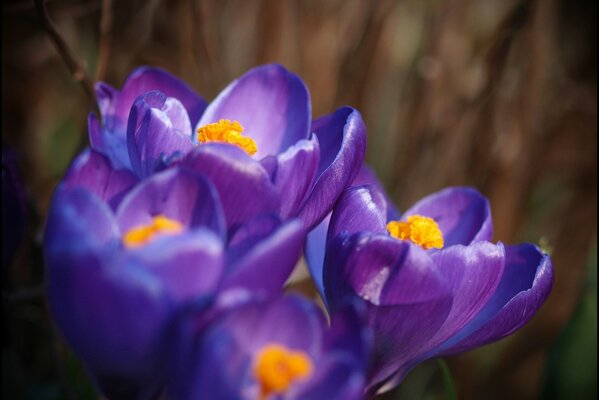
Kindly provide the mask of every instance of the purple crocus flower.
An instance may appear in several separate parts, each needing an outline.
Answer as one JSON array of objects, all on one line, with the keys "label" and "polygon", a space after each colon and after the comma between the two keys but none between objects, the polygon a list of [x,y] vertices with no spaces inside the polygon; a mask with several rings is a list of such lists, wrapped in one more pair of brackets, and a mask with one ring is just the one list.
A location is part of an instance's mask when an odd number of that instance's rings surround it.
[{"label": "purple crocus flower", "polygon": [[[90,116],[90,138],[93,148],[109,157],[114,167],[130,169],[136,176],[143,178],[173,163],[183,163],[210,177],[214,182],[225,206],[227,221],[233,225],[237,222],[226,203],[245,201],[236,190],[240,186],[253,189],[263,199],[261,207],[270,212],[274,210],[284,219],[299,216],[309,228],[316,225],[331,209],[337,198],[357,174],[365,154],[366,136],[364,123],[358,111],[350,107],[343,107],[329,115],[311,122],[311,105],[308,91],[301,78],[278,65],[265,65],[251,70],[230,84],[203,110],[205,103],[181,82],[162,70],[143,68],[136,70],[127,81],[120,92],[103,83],[97,84],[97,95],[103,122],[102,128],[94,116]],[[223,181],[215,180],[212,175],[222,169],[229,171],[229,178]]]},{"label": "purple crocus flower", "polygon": [[172,360],[171,396],[175,400],[207,398],[215,400],[236,399],[257,399],[261,400],[288,399],[310,399],[343,400],[362,399],[371,337],[362,324],[360,314],[352,305],[344,305],[332,316],[331,325],[327,330],[323,313],[314,303],[298,296],[292,295],[272,301],[251,299],[222,315],[205,330],[197,330],[193,314],[187,315],[181,325],[178,348]]},{"label": "purple crocus flower", "polygon": [[[126,170],[114,171],[105,157],[90,149],[77,159],[55,194],[45,236],[45,252],[49,284],[48,293],[54,319],[69,344],[84,362],[100,390],[111,399],[152,399],[163,389],[167,374],[164,367],[171,343],[169,337],[176,315],[187,307],[206,309],[217,297],[242,290],[251,291],[266,297],[277,295],[296,262],[305,235],[300,221],[291,221],[284,224],[275,216],[263,215],[242,223],[233,237],[227,239],[225,216],[216,190],[207,178],[188,168],[176,167],[155,174],[141,182]],[[250,271],[261,277],[251,279]]]},{"label": "purple crocus flower", "polygon": [[324,291],[329,307],[333,311],[348,298],[357,299],[367,306],[368,324],[373,330],[375,338],[375,359],[368,379],[369,393],[375,393],[385,383],[398,384],[414,365],[427,359],[466,351],[509,335],[528,322],[547,298],[553,282],[553,272],[550,257],[533,244],[510,246],[491,243],[492,223],[488,201],[476,190],[459,187],[449,188],[425,197],[405,212],[398,221],[390,221],[387,198],[380,189],[372,185],[352,187],[344,193],[335,208],[329,226],[327,251],[324,269]]}]

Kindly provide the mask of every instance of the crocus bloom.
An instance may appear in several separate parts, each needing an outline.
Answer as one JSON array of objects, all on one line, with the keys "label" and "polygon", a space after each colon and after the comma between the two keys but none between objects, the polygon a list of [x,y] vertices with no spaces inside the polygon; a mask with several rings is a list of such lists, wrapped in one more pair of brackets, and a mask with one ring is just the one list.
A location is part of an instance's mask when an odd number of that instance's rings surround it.
[{"label": "crocus bloom", "polygon": [[229,85],[204,109],[205,103],[181,82],[162,70],[147,68],[137,69],[119,91],[103,83],[97,85],[97,95],[103,123],[102,128],[94,116],[90,116],[90,139],[93,148],[109,157],[114,167],[129,169],[141,179],[171,164],[180,162],[209,176],[215,184],[223,202],[228,222],[234,225],[237,221],[229,204],[255,195],[263,198],[259,212],[276,212],[284,219],[299,216],[307,227],[313,227],[329,212],[338,197],[356,175],[364,158],[366,138],[365,127],[359,112],[350,107],[344,107],[327,116],[311,121],[311,105],[308,90],[300,78],[278,65],[266,65],[252,69]]},{"label": "crocus bloom", "polygon": [[328,305],[334,311],[339,303],[347,298],[357,299],[367,305],[368,325],[373,328],[375,339],[375,359],[369,378],[369,389],[372,394],[387,381],[397,385],[414,365],[426,359],[465,351],[499,339],[514,332],[532,318],[549,294],[553,280],[552,264],[548,255],[532,244],[509,246],[491,243],[492,223],[488,201],[473,189],[456,187],[443,190],[426,197],[407,210],[399,220],[389,221],[386,196],[375,186],[359,186],[347,190],[336,205],[330,223],[324,273],[324,290]]},{"label": "crocus bloom", "polygon": [[279,399],[304,399],[343,400],[362,399],[369,351],[370,335],[361,324],[361,320],[355,308],[346,304],[332,318],[331,326],[327,330],[324,315],[313,303],[301,297],[293,295],[271,301],[251,299],[233,309],[214,322],[205,331],[195,329],[193,314],[186,316],[172,363],[171,395],[174,400],[207,398],[212,400],[227,399],[270,400]]},{"label": "crocus bloom", "polygon": [[[227,238],[224,214],[216,191],[210,181],[195,171],[177,166],[156,174],[140,183],[128,171],[113,171],[103,156],[92,150],[84,153],[77,159],[55,194],[45,236],[45,248],[51,309],[58,326],[72,348],[82,359],[102,392],[111,399],[153,399],[163,388],[167,374],[164,368],[170,344],[169,331],[176,314],[191,304],[208,306],[218,296],[227,291],[247,290],[267,296],[277,295],[296,262],[304,236],[302,225],[298,220],[282,224],[276,217],[264,215],[241,224],[234,237]],[[260,277],[251,279],[251,272]]]}]

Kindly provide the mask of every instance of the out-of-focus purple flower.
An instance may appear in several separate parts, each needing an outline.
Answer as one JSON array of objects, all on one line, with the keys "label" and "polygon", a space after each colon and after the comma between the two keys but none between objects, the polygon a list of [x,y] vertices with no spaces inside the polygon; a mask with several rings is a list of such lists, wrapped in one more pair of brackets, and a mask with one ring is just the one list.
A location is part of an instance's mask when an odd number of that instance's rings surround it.
[{"label": "out-of-focus purple flower", "polygon": [[77,159],[55,194],[45,236],[45,253],[49,282],[48,294],[55,321],[72,348],[82,359],[102,392],[112,399],[151,399],[164,388],[167,373],[164,368],[170,345],[169,334],[175,316],[184,308],[192,306],[207,310],[216,297],[229,292],[250,291],[267,297],[277,295],[296,262],[305,235],[300,221],[291,221],[284,224],[275,216],[264,215],[243,222],[232,238],[227,238],[224,213],[216,190],[207,178],[188,168],[175,167],[153,175],[142,182],[125,170],[114,171],[104,156],[90,149]]},{"label": "out-of-focus purple flower", "polygon": [[26,195],[21,174],[17,167],[14,153],[6,149],[3,145],[2,152],[2,263],[3,269],[9,266],[17,249],[23,238],[25,231],[27,219]]},{"label": "out-of-focus purple flower", "polygon": [[369,361],[370,333],[363,327],[360,315],[352,305],[342,306],[332,317],[331,326],[327,330],[324,315],[312,302],[297,296],[289,296],[272,301],[251,299],[227,312],[203,331],[196,328],[192,314],[185,317],[179,335],[179,347],[172,358],[171,397],[176,400],[207,398],[215,400],[226,399],[302,399],[350,400],[363,398],[366,368]]},{"label": "out-of-focus purple flower", "polygon": [[389,221],[388,201],[379,187],[370,185],[351,188],[344,193],[335,207],[330,223],[324,273],[324,290],[328,305],[333,311],[349,297],[361,301],[367,306],[368,322],[375,334],[375,358],[367,383],[372,394],[386,382],[399,383],[414,365],[426,359],[466,351],[509,335],[529,321],[548,296],[553,282],[553,272],[550,257],[532,244],[509,246],[491,243],[492,225],[488,201],[474,189],[457,187],[449,188],[425,197],[404,213],[398,222]]},{"label": "out-of-focus purple flower", "polygon": [[[270,211],[275,210],[284,219],[299,216],[309,228],[316,225],[330,210],[340,194],[357,174],[365,154],[366,136],[364,123],[358,111],[350,107],[344,107],[327,116],[311,121],[311,105],[308,90],[298,76],[277,65],[266,65],[252,69],[234,81],[217,96],[202,113],[204,102],[180,82],[164,71],[142,68],[133,73],[120,92],[102,83],[97,85],[97,95],[103,122],[102,128],[94,116],[90,116],[90,138],[93,148],[107,155],[115,168],[128,168],[141,179],[171,164],[179,162],[207,175],[213,180],[222,198],[228,221],[234,225],[237,221],[229,215],[235,207],[228,208],[227,203],[236,203],[245,198],[251,188],[264,199],[263,206]],[[232,174],[220,173],[220,177],[232,175],[229,179],[220,180],[213,177],[223,168]]]}]

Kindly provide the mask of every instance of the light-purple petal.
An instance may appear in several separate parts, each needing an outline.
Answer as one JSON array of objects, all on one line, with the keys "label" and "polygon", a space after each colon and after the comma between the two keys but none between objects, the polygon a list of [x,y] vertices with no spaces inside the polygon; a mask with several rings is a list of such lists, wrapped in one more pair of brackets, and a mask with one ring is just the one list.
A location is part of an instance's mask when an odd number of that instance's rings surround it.
[{"label": "light-purple petal", "polygon": [[348,187],[358,173],[365,157],[366,141],[366,127],[359,112],[351,107],[342,107],[332,114],[314,121],[312,130],[318,138],[320,145],[321,153],[318,171],[318,177],[313,189],[299,214],[300,218],[304,221],[307,227],[312,228],[318,224],[331,210],[341,193]]},{"label": "light-purple petal", "polygon": [[244,135],[250,137],[256,142],[258,150],[255,155],[258,159],[270,155],[278,154],[302,139],[308,139],[311,115],[311,105],[308,91],[301,78],[279,65],[269,64],[252,69],[230,84],[211,102],[202,116],[196,128],[225,119],[239,121],[244,128]]},{"label": "light-purple petal", "polygon": [[116,211],[117,219],[122,232],[126,232],[135,227],[149,224],[155,216],[161,215],[179,222],[186,228],[190,229],[202,226],[213,231],[221,238],[225,239],[225,220],[217,193],[210,181],[200,174],[192,170],[180,167],[173,167],[150,177],[132,190],[123,200]]},{"label": "light-purple petal", "polygon": [[218,192],[224,210],[228,228],[234,229],[244,222],[259,214],[278,214],[280,207],[280,197],[269,176],[260,163],[250,157],[242,150],[234,146],[226,144],[211,143],[198,146],[184,158],[181,164],[205,175],[212,181]]},{"label": "light-purple petal", "polygon": [[107,202],[111,207],[114,210],[128,191],[138,182],[138,178],[127,170],[115,170],[112,166],[108,158],[93,149],[87,149],[79,155],[72,164],[63,180],[63,186],[68,189],[73,189],[76,187],[82,187],[95,195],[100,199]]},{"label": "light-purple petal", "polygon": [[444,236],[445,247],[457,244],[467,245],[479,241],[491,241],[493,232],[490,206],[488,200],[475,189],[466,187],[451,187],[427,196],[423,198],[405,212],[402,218],[412,215],[420,215],[432,218],[437,222]]}]

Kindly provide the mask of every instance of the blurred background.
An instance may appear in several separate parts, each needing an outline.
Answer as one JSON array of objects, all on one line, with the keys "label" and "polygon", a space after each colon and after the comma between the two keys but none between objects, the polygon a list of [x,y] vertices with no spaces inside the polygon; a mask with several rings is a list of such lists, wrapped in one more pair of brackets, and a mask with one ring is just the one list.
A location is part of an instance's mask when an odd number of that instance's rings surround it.
[{"label": "blurred background", "polygon": [[[535,242],[552,254],[556,276],[553,292],[536,317],[520,332],[500,342],[447,360],[458,399],[597,399],[597,60],[596,1],[555,0],[400,0],[396,1],[340,0],[218,0],[46,1],[47,19],[42,18],[33,1],[15,0],[2,2],[2,111],[3,191],[7,174],[22,180],[27,203],[25,236],[19,244],[17,227],[3,224],[3,240],[10,236],[18,245],[15,256],[2,271],[2,396],[11,399],[98,399],[77,358],[68,349],[53,327],[44,299],[41,245],[43,226],[53,190],[75,154],[87,144],[87,114],[96,109],[88,88],[99,79],[119,88],[129,73],[140,64],[160,66],[181,77],[209,101],[229,82],[251,67],[275,61],[302,76],[311,92],[314,118],[348,103],[361,111],[368,127],[368,163],[374,168],[399,208],[404,210],[418,198],[449,185],[473,185],[490,198],[497,240],[507,243]],[[441,371],[434,361],[417,367],[397,391],[387,394],[384,399],[446,399]],[[5,165],[5,152],[19,170],[13,174]]]}]

